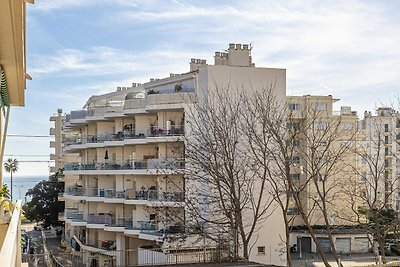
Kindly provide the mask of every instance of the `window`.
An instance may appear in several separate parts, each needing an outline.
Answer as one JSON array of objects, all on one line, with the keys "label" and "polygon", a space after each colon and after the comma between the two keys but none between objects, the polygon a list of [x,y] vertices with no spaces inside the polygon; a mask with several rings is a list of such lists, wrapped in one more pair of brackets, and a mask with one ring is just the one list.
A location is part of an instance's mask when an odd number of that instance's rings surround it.
[{"label": "window", "polygon": [[286,123],[287,129],[292,130],[299,130],[300,128],[300,123],[287,123],[287,125]]},{"label": "window", "polygon": [[327,129],[327,123],[325,122],[316,122],[314,125],[315,129],[318,130],[323,130]]},{"label": "window", "polygon": [[345,130],[353,130],[354,125],[352,124],[354,123],[348,122],[343,122],[342,125],[342,129]]},{"label": "window", "polygon": [[389,137],[387,136],[385,136],[385,144],[389,144]]},{"label": "window", "polygon": [[258,246],[257,249],[257,253],[260,254],[265,255],[265,246]]},{"label": "window", "polygon": [[319,146],[317,147],[322,146],[327,146],[327,142],[325,141],[318,141],[316,142],[316,146]]},{"label": "window", "polygon": [[315,103],[315,109],[318,111],[326,111],[327,109],[327,103],[321,102],[319,103]]},{"label": "window", "polygon": [[290,139],[292,140],[287,140],[286,143],[287,147],[296,147],[300,145],[300,141],[297,139]]},{"label": "window", "polygon": [[292,157],[290,161],[292,162],[290,163],[299,164],[300,162],[300,157]]},{"label": "window", "polygon": [[295,208],[288,208],[287,213],[287,215],[299,215],[299,211],[297,207],[293,207]]},{"label": "window", "polygon": [[288,106],[289,110],[293,111],[297,111],[301,109],[301,105],[298,103],[289,103]]},{"label": "window", "polygon": [[389,132],[389,125],[387,124],[384,125],[385,131],[385,132]]},{"label": "window", "polygon": [[298,173],[292,173],[294,174],[290,174],[290,179],[293,181],[299,181],[300,179],[300,174]]},{"label": "window", "polygon": [[389,154],[389,150],[386,146],[385,151],[385,156],[388,156]]}]

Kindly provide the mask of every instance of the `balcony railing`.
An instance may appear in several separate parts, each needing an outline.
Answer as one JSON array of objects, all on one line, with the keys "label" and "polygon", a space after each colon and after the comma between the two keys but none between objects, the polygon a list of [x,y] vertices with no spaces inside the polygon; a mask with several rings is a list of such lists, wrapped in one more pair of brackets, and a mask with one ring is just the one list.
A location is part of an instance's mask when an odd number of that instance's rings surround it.
[{"label": "balcony railing", "polygon": [[172,126],[168,128],[161,128],[157,126],[152,126],[150,127],[142,133],[135,134],[135,131],[121,131],[117,133],[107,133],[96,135],[88,135],[83,137],[78,135],[74,136],[66,137],[64,143],[66,146],[93,143],[103,143],[107,141],[121,141],[135,139],[140,139],[148,137],[155,137],[178,136],[184,136],[184,126],[177,125],[179,126]]},{"label": "balcony railing", "polygon": [[0,203],[2,207],[8,202],[11,209],[11,218],[9,222],[5,222],[5,214],[0,214],[2,221],[0,225],[0,233],[1,231],[0,240],[0,252],[1,266],[20,266],[22,261],[21,260],[21,248],[20,223],[21,209],[20,209],[22,201],[19,200],[14,207],[9,200],[4,200]]},{"label": "balcony railing", "polygon": [[83,162],[67,163],[64,165],[65,171],[90,170],[119,170],[142,169],[167,169],[171,170],[184,169],[185,163],[183,159],[177,158],[168,158],[164,159],[156,158],[155,159],[141,160],[135,161],[133,162],[129,160],[128,161],[118,162],[108,163],[110,162],[101,162],[101,163],[94,161],[90,162]]},{"label": "balcony railing", "polygon": [[87,223],[92,224],[110,224],[111,222],[111,218],[112,216],[108,214],[89,214],[87,217]]},{"label": "balcony railing", "polygon": [[137,200],[160,201],[167,201],[180,202],[184,200],[184,196],[183,192],[159,192],[155,190],[140,190],[132,189],[118,190],[114,189],[94,188],[85,188],[78,186],[73,187],[65,187],[65,194],[75,196],[97,197],[108,198],[120,199]]}]

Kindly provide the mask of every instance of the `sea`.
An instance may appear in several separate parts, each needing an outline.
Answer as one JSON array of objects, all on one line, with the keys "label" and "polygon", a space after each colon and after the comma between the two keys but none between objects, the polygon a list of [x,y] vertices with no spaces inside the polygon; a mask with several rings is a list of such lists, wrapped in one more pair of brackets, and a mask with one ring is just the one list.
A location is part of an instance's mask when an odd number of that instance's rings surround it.
[{"label": "sea", "polygon": [[[42,176],[38,175],[40,176],[13,176],[13,200],[21,199],[24,203],[30,200],[30,197],[26,197],[25,195],[29,189],[33,188],[37,183],[43,180],[47,180],[49,176]],[[7,184],[10,191],[10,177],[4,177],[3,179],[3,183]]]}]

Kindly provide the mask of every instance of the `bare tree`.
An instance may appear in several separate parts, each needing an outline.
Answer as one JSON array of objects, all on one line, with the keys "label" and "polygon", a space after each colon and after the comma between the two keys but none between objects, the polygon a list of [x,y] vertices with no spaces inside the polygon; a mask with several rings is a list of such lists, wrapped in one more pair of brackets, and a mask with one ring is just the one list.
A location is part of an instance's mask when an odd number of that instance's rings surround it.
[{"label": "bare tree", "polygon": [[250,242],[254,234],[259,230],[260,226],[272,212],[273,199],[268,190],[268,177],[265,170],[261,169],[259,164],[253,161],[243,129],[243,123],[244,95],[229,88],[218,88],[213,92],[208,92],[207,99],[198,99],[197,102],[188,114],[188,128],[186,146],[186,153],[187,169],[186,180],[192,185],[186,189],[187,217],[191,223],[201,229],[201,234],[217,242],[232,242],[234,249],[234,254],[238,255],[238,244],[243,246],[242,258],[249,259]]},{"label": "bare tree", "polygon": [[398,142],[396,132],[393,128],[399,126],[399,114],[390,108],[379,110],[387,113],[374,117],[369,113],[365,113],[365,118],[360,122],[360,126],[357,145],[354,149],[354,153],[358,158],[358,163],[353,170],[357,173],[358,179],[354,182],[349,184],[347,194],[352,197],[348,198],[352,207],[353,215],[347,219],[356,223],[363,229],[370,234],[373,239],[371,243],[377,242],[380,252],[385,262],[385,246],[386,238],[389,232],[396,230],[398,222],[398,190],[399,186],[397,180],[396,173],[391,171],[396,168],[396,161],[398,160],[397,147]]},{"label": "bare tree", "polygon": [[[290,103],[283,106],[273,95],[273,85],[261,92],[256,92],[250,97],[246,98],[247,108],[245,121],[248,125],[246,135],[254,159],[269,176],[269,182],[272,194],[282,210],[286,230],[285,245],[288,265],[291,265],[289,235],[291,226],[296,218],[293,214],[298,214],[314,241],[325,265],[329,266],[326,256],[313,227],[316,223],[325,227],[330,243],[331,250],[337,261],[339,261],[331,231],[332,225],[338,223],[336,205],[341,193],[341,189],[347,179],[343,179],[343,175],[349,175],[345,164],[351,157],[350,151],[352,147],[356,128],[354,115],[350,114],[334,116],[326,110],[321,110],[313,103],[304,105],[296,111],[290,108]],[[351,127],[347,124],[351,122]],[[296,224],[301,223],[297,220]]]}]

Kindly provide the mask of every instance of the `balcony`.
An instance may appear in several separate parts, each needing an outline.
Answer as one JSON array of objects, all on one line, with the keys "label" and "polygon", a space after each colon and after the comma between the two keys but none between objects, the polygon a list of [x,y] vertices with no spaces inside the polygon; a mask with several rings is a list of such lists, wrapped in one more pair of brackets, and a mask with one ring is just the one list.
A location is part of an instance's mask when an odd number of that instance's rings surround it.
[{"label": "balcony", "polygon": [[145,114],[145,108],[147,105],[147,99],[143,98],[137,98],[135,99],[130,99],[125,101],[124,110],[139,110],[144,112]]},{"label": "balcony", "polygon": [[194,102],[196,98],[196,94],[193,92],[177,92],[177,93],[155,94],[153,94],[147,95],[147,107],[145,107],[149,110],[158,110],[175,108],[179,109],[180,108],[184,108],[182,104]]},{"label": "balcony", "polygon": [[90,214],[87,216],[87,220],[86,220],[88,224],[110,224],[111,222],[111,215],[107,214]]},{"label": "balcony", "polygon": [[184,192],[159,192],[155,190],[146,190],[144,189],[140,190],[132,189],[118,190],[114,189],[94,188],[85,188],[78,186],[72,187],[65,187],[65,194],[71,196],[80,196],[84,197],[88,201],[100,201],[98,199],[89,199],[92,198],[103,198],[101,201],[115,203],[120,202],[128,204],[141,204],[130,202],[135,200],[139,201],[168,202],[180,202],[184,201]]},{"label": "balcony", "polygon": [[[3,221],[0,225],[0,258],[2,262],[1,266],[20,266],[21,262],[21,238],[20,234],[21,228],[20,223],[21,209],[20,209],[22,201],[20,200],[13,204],[15,205],[10,205],[11,207],[10,219],[8,221],[5,217],[4,218],[5,214],[0,214],[6,222]],[[4,206],[6,202],[11,203],[7,200],[3,200],[4,201],[0,204]]]},{"label": "balcony", "polygon": [[[135,131],[120,131],[114,134],[112,133],[106,133],[97,135],[79,136],[71,136],[66,138],[64,142],[66,148],[76,145],[98,144],[102,144],[106,142],[119,142],[123,141],[144,139],[149,137],[167,137],[184,136],[184,125],[173,125],[168,128],[162,128],[155,126],[150,127],[142,133],[135,133]],[[153,142],[155,138],[152,138],[145,141],[146,142]],[[157,140],[157,142],[164,141],[169,141],[165,139]],[[130,141],[126,143],[129,144],[135,143],[135,141]],[[170,140],[176,142],[176,139]],[[81,146],[77,148],[86,148]]]},{"label": "balcony", "polygon": [[[173,172],[179,170],[183,170],[185,167],[185,163],[184,159],[178,158],[155,158],[153,159],[132,161],[128,160],[126,161],[104,162],[97,162],[94,160],[88,162],[84,162],[66,163],[64,166],[64,171],[66,172],[70,171],[74,172],[78,172],[94,174],[103,174],[107,173],[114,174],[124,173],[131,174],[133,170],[137,170],[154,171],[158,172],[161,170],[165,172]],[[125,171],[127,172],[120,172]]]},{"label": "balcony", "polygon": [[55,134],[56,136],[56,132],[55,128],[50,128],[50,135],[54,136]]},{"label": "balcony", "polygon": [[65,191],[64,193],[65,195],[76,196],[84,196],[85,194],[85,189],[81,186],[75,186],[71,187],[65,187]]}]

